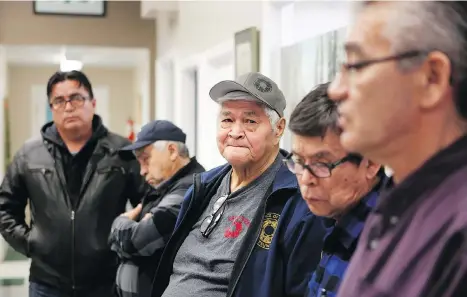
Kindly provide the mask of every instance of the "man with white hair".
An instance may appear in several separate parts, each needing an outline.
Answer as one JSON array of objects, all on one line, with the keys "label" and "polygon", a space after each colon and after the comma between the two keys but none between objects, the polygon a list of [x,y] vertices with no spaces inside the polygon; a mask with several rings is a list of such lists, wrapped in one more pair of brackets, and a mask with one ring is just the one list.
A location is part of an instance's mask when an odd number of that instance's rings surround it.
[{"label": "man with white hair", "polygon": [[141,169],[140,173],[155,190],[155,194],[147,197],[135,208],[117,217],[113,223],[110,238],[111,249],[118,254],[122,262],[117,272],[116,282],[118,296],[123,297],[143,297],[150,296],[151,283],[162,251],[172,232],[177,218],[184,195],[193,182],[193,174],[204,172],[204,168],[197,162],[195,157],[190,159],[188,149],[185,144],[186,136],[182,130],[171,122],[163,120],[156,120],[145,125],[138,134],[136,142],[121,149],[122,152],[133,152],[139,162]]},{"label": "man with white hair", "polygon": [[301,197],[296,177],[283,162],[284,156],[279,149],[279,143],[285,128],[283,114],[286,104],[283,94],[272,80],[259,73],[249,73],[231,81],[221,81],[210,90],[210,97],[219,104],[217,143],[220,153],[229,163],[203,174],[195,175],[194,185],[187,193],[173,234],[164,251],[153,284],[152,297],[190,297],[194,296],[225,297],[274,297],[301,296],[305,294],[308,280],[319,260],[324,233],[321,220],[312,214]]},{"label": "man with white hair", "polygon": [[343,130],[340,139],[344,148],[386,165],[393,171],[393,179],[375,210],[369,217],[338,294],[342,297],[372,297],[381,296],[404,297],[440,297],[467,296],[467,97],[467,2],[455,1],[407,1],[401,2],[369,1],[360,3],[345,45],[347,62],[328,90],[329,96],[339,103],[340,125]]}]

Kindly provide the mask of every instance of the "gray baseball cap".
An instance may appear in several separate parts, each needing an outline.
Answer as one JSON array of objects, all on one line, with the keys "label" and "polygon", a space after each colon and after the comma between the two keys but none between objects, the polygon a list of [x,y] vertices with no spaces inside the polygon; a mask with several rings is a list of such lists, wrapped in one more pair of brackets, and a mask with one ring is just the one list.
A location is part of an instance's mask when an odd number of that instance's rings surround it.
[{"label": "gray baseball cap", "polygon": [[224,100],[250,100],[257,101],[266,105],[277,112],[282,118],[286,107],[286,101],[284,95],[275,82],[260,73],[255,72],[251,72],[240,76],[235,81],[229,80],[221,81],[212,87],[209,93],[210,97],[216,102]]}]

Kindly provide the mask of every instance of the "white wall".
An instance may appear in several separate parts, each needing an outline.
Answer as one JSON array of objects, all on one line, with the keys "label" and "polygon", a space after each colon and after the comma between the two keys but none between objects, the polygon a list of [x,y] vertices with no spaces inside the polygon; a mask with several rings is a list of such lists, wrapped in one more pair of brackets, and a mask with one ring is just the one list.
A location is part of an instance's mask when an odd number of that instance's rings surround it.
[{"label": "white wall", "polygon": [[282,11],[282,46],[289,46],[310,38],[336,29],[348,25],[350,18],[350,11],[352,3],[349,1],[298,1],[284,5]]},{"label": "white wall", "polygon": [[3,179],[5,163],[4,165],[4,154],[5,156],[4,145],[5,141],[4,140],[5,135],[4,134],[4,100],[8,95],[8,75],[7,66],[6,51],[4,47],[0,45],[0,128],[0,179]]},{"label": "white wall", "polygon": [[[150,100],[150,68],[148,63],[142,63],[135,68],[133,77],[134,79],[133,85],[135,89],[134,92],[135,95],[133,99],[134,101],[134,105],[133,114],[131,118],[134,122],[134,126],[133,128],[135,133],[138,133],[142,125],[143,125],[150,121],[150,107],[151,109]],[[156,90],[157,93],[157,87]],[[156,109],[157,112],[157,106]]]},{"label": "white wall", "polygon": [[261,27],[262,17],[261,13],[262,5],[262,1],[179,1],[179,25],[175,45],[180,54],[184,55],[188,55],[206,50],[223,42],[232,38],[234,33],[251,26]]}]

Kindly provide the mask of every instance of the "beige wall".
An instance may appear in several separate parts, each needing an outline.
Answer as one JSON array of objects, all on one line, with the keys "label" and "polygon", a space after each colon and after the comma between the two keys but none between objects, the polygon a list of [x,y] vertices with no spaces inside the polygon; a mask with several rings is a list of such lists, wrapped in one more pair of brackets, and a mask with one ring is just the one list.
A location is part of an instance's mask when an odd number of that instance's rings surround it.
[{"label": "beige wall", "polygon": [[155,89],[155,72],[154,68],[156,39],[155,32],[155,21],[141,19],[140,1],[107,1],[107,13],[105,17],[88,17],[41,15],[34,15],[32,1],[0,1],[0,44],[15,45],[77,45],[123,47],[142,47],[150,49],[150,118],[154,119]]},{"label": "beige wall", "polygon": [[[57,70],[55,67],[29,66],[23,66],[9,65],[8,69],[9,79],[9,92],[11,131],[11,150],[14,154],[27,139],[31,137],[31,110],[30,106],[31,90],[32,85],[37,84],[46,84],[50,76]],[[134,116],[134,101],[138,95],[134,86],[134,69],[82,68],[90,80],[93,86],[103,85],[109,87],[109,112],[111,115],[109,129],[122,135],[126,135],[126,122],[128,118]],[[44,98],[46,98],[46,89],[44,89]]]},{"label": "beige wall", "polygon": [[135,89],[135,93],[136,95],[134,99],[133,106],[133,112],[132,119],[134,122],[134,130],[136,134],[139,130],[139,128],[142,123],[142,102],[143,92],[141,83],[142,79],[141,77],[142,73],[139,69],[135,69],[133,77],[134,81],[133,85]]}]

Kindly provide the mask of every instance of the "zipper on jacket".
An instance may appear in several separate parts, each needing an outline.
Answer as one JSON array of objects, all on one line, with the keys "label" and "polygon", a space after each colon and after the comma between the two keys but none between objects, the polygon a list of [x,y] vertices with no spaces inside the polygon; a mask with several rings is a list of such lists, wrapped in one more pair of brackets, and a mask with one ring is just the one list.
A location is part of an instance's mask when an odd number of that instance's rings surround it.
[{"label": "zipper on jacket", "polygon": [[69,204],[71,211],[70,217],[71,221],[71,274],[72,296],[74,296],[76,287],[75,282],[75,210],[77,206],[73,203],[70,197],[67,186],[66,179],[64,175],[64,169],[60,162],[56,162],[55,157],[55,152],[51,152],[51,150],[48,146],[48,142],[44,141],[48,151],[50,152],[53,159],[54,166],[56,170],[59,181],[66,200]]},{"label": "zipper on jacket", "polygon": [[[75,285],[75,230],[75,206],[70,198],[70,197],[65,179],[64,175],[63,175],[62,166],[60,169],[60,167],[56,169],[61,186],[65,195],[66,199],[69,203],[71,211],[70,217],[71,221],[71,273],[72,289],[74,295]],[[56,162],[53,163],[56,164]]]},{"label": "zipper on jacket", "polygon": [[[187,215],[194,206],[195,202],[194,198],[198,192],[201,185],[201,173],[196,174],[196,172],[193,176],[193,185],[192,196],[189,202],[185,212],[182,217],[178,222],[172,235],[166,245],[166,247],[171,246],[172,249],[165,248],[161,256],[159,264],[152,282],[153,283],[165,284],[159,286],[153,285],[151,289],[151,296],[160,296],[164,293],[161,290],[162,287],[167,286],[169,282],[169,278],[165,278],[168,274],[170,276],[173,266],[173,262],[178,251],[183,241],[182,225],[187,225]],[[172,265],[168,265],[166,264],[171,261]],[[165,271],[162,271],[162,268],[165,268]]]},{"label": "zipper on jacket", "polygon": [[75,250],[74,252],[75,246],[75,212],[73,209],[71,212],[71,230],[72,234],[71,247],[71,274],[72,286],[73,294],[74,296],[75,286]]},{"label": "zipper on jacket", "polygon": [[192,199],[190,199],[189,203],[185,212],[179,223],[180,224],[185,221],[187,215],[190,209],[191,209],[195,199],[193,199],[193,197],[196,197],[196,195],[200,187],[201,183],[201,175],[199,174],[194,174],[193,181],[193,186],[192,195]]}]

